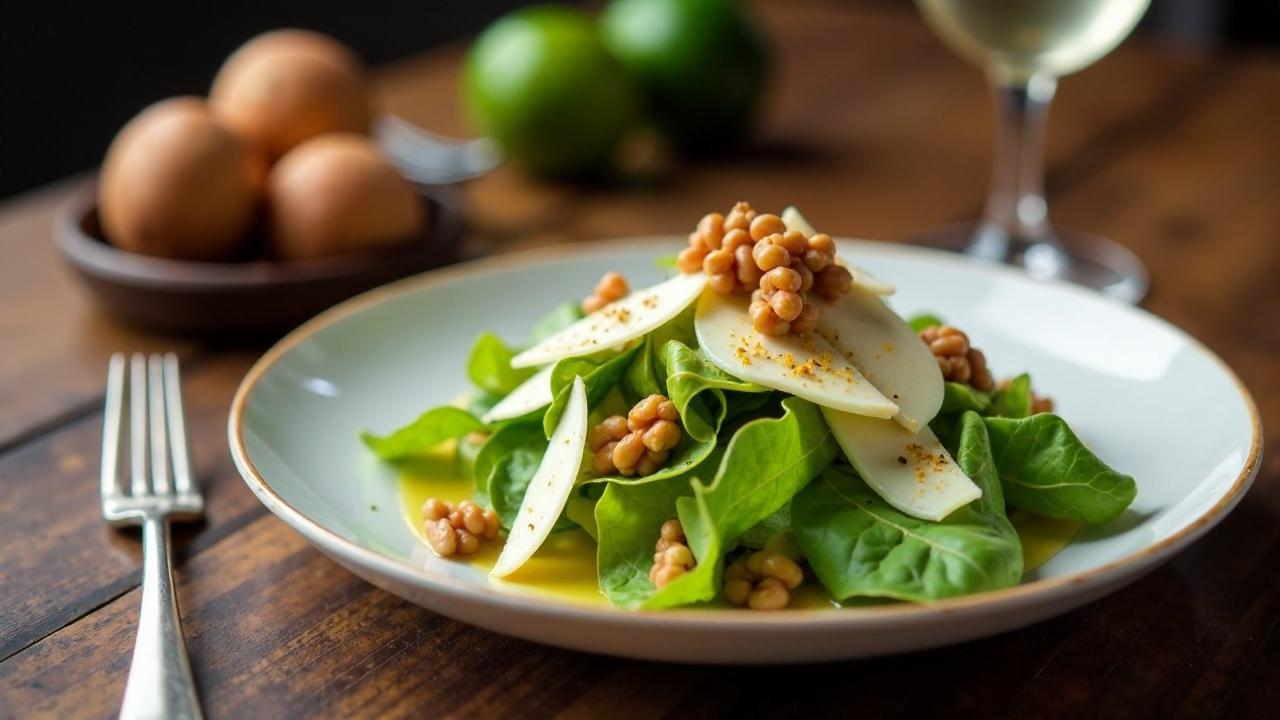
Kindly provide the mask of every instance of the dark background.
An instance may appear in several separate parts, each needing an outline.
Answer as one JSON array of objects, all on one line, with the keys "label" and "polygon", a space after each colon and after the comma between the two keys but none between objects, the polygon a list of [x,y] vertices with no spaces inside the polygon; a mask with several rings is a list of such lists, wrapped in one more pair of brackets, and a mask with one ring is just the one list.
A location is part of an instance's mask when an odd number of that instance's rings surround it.
[{"label": "dark background", "polygon": [[[224,57],[255,33],[281,27],[302,27],[326,32],[353,46],[368,63],[376,65],[475,33],[491,20],[514,7],[531,3],[514,0],[288,0],[268,3],[231,0],[216,2],[150,4],[27,0],[0,0],[0,199],[96,165],[115,131],[142,107],[158,99],[177,94],[203,94]],[[1274,44],[1280,37],[1280,3],[1273,0],[1155,0],[1140,32],[1198,52]],[[860,0],[904,6],[909,0]]]}]

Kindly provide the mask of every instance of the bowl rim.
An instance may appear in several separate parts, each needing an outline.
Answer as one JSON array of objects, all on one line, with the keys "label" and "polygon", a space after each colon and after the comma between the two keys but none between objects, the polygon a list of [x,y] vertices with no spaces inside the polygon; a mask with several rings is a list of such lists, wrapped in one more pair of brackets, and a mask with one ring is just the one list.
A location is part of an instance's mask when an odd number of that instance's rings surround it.
[{"label": "bowl rim", "polygon": [[64,259],[85,274],[139,287],[197,290],[202,289],[245,289],[338,280],[377,270],[406,259],[436,255],[442,251],[442,241],[455,242],[462,236],[462,215],[458,200],[446,189],[414,187],[419,197],[431,210],[426,227],[412,243],[371,252],[307,260],[281,261],[262,259],[223,262],[186,260],[145,255],[121,249],[86,231],[85,224],[98,213],[96,178],[62,204],[57,210],[54,221],[54,242]]},{"label": "bowl rim", "polygon": [[[327,554],[336,555],[357,566],[371,566],[400,583],[420,588],[443,598],[485,605],[493,609],[565,619],[638,623],[665,627],[792,628],[812,626],[906,625],[929,617],[982,614],[1103,587],[1122,579],[1133,579],[1183,549],[1223,519],[1241,499],[1259,472],[1263,426],[1255,401],[1246,386],[1225,362],[1198,339],[1157,315],[1088,289],[1058,281],[1033,281],[1015,268],[984,264],[986,271],[1001,273],[1029,283],[1046,284],[1113,305],[1118,310],[1135,312],[1175,332],[1214,363],[1233,382],[1250,417],[1252,432],[1250,450],[1237,477],[1214,504],[1177,532],[1094,568],[1005,588],[929,602],[899,603],[842,609],[796,609],[781,613],[744,613],[726,610],[681,608],[647,611],[593,606],[531,594],[503,592],[448,576],[430,573],[346,539],[294,507],[270,485],[251,460],[245,441],[245,410],[258,381],[292,349],[320,331],[370,307],[439,284],[460,281],[555,258],[566,253],[605,255],[643,243],[673,247],[683,238],[673,235],[613,239],[593,242],[589,248],[580,243],[562,243],[473,260],[403,278],[359,294],[315,316],[278,341],[248,370],[232,401],[228,419],[228,441],[234,464],[251,490],[269,510]],[[916,252],[970,267],[973,261],[941,250],[841,237],[838,243],[891,252]]]}]

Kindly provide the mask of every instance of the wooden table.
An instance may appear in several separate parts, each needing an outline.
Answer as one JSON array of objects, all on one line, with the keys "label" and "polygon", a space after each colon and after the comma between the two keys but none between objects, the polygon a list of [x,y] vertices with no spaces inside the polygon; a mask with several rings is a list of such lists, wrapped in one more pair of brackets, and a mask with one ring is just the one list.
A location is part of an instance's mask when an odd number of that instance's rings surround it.
[{"label": "wooden table", "polygon": [[[1063,85],[1051,128],[1048,190],[1056,222],[1115,237],[1139,253],[1155,277],[1147,307],[1205,341],[1235,368],[1254,392],[1267,424],[1263,469],[1251,493],[1227,520],[1168,565],[1109,598],[1034,627],[956,647],[892,658],[812,667],[756,669],[683,667],[610,659],[538,646],[458,624],[372,588],[323,557],[256,502],[231,465],[224,434],[232,390],[261,348],[233,348],[133,331],[103,316],[54,255],[49,225],[56,208],[84,182],[83,178],[17,198],[0,207],[0,716],[105,716],[119,707],[138,608],[138,539],[108,530],[97,516],[96,478],[104,363],[111,351],[173,348],[185,356],[188,409],[209,510],[204,526],[179,532],[178,590],[197,679],[209,716],[395,715],[622,716],[959,714],[1062,716],[1269,715],[1280,704],[1280,192],[1280,59],[1244,56],[1210,61],[1172,55],[1139,39]],[[973,217],[981,205],[989,159],[992,118],[981,75],[943,49],[909,11],[805,0],[765,6],[778,49],[778,73],[761,118],[760,146],[733,158],[682,168],[667,185],[625,190],[543,187],[503,170],[467,189],[474,227],[466,249],[479,255],[547,242],[687,230],[701,213],[741,198],[769,208],[796,201],[823,227],[847,235],[897,239],[946,221]],[[461,131],[455,100],[460,49],[455,46],[386,69],[379,78],[387,108],[442,131]]]}]

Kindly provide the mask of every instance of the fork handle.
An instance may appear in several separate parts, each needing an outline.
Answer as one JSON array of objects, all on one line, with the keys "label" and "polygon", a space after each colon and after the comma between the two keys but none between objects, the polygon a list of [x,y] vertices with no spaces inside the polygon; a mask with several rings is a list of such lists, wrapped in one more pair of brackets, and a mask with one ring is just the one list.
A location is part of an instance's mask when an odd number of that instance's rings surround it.
[{"label": "fork handle", "polygon": [[147,514],[142,525],[143,545],[142,591],[137,635],[120,716],[124,720],[152,718],[198,719],[202,717],[183,636],[174,589],[169,547],[170,542],[169,525],[163,516]]}]

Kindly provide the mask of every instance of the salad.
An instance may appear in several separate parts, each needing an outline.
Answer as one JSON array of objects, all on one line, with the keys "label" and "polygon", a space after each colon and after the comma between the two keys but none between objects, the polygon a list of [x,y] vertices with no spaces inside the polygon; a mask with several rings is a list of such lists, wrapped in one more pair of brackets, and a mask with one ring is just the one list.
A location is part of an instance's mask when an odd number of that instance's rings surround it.
[{"label": "salad", "polygon": [[473,498],[455,504],[431,497],[421,507],[423,537],[436,555],[464,559],[488,543],[501,543],[491,575],[519,583],[520,571],[554,534],[581,528],[595,541],[595,579],[603,596],[618,607],[657,609],[713,602],[759,610],[784,609],[803,586],[818,585],[839,602],[872,599],[924,602],[1018,585],[1028,564],[1013,518],[1038,517],[1094,526],[1115,520],[1136,496],[1136,482],[1096,457],[1023,374],[998,382],[967,334],[931,315],[902,320],[884,301],[894,288],[848,261],[792,207],[775,216],[739,202],[728,213],[703,216],[680,255],[659,260],[672,277],[634,292],[620,273],[607,273],[583,302],[565,302],[532,326],[527,343],[516,348],[491,333],[478,337],[466,368],[476,391],[461,403],[434,408],[389,435],[362,434],[371,451],[392,464],[409,461],[448,442],[457,442],[454,460],[474,485]]}]

